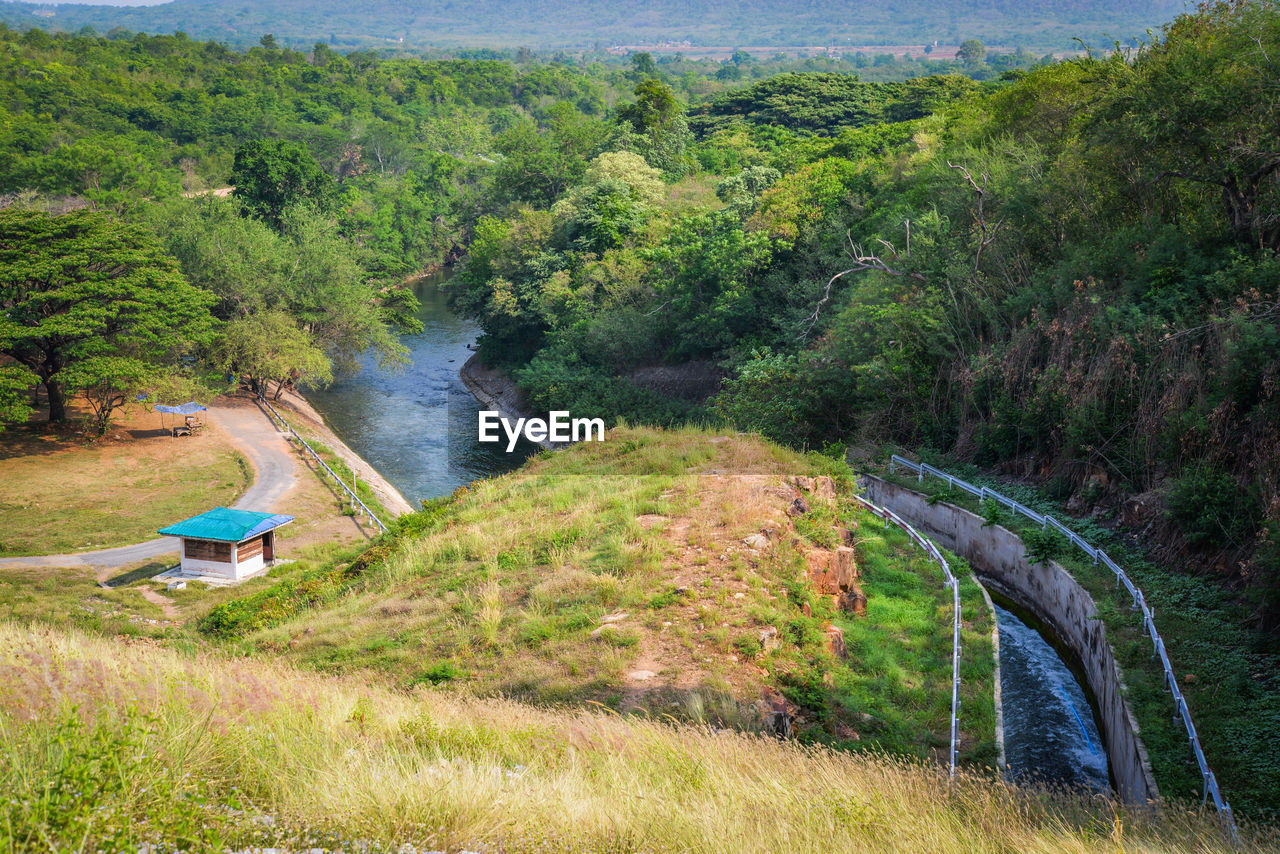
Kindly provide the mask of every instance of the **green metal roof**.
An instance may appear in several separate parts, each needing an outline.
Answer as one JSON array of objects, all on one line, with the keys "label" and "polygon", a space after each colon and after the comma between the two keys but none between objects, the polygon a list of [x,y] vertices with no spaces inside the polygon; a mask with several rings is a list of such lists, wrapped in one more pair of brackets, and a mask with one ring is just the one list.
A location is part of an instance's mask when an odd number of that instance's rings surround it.
[{"label": "green metal roof", "polygon": [[159,530],[162,535],[238,543],[271,530],[293,520],[293,516],[218,507],[207,512]]}]

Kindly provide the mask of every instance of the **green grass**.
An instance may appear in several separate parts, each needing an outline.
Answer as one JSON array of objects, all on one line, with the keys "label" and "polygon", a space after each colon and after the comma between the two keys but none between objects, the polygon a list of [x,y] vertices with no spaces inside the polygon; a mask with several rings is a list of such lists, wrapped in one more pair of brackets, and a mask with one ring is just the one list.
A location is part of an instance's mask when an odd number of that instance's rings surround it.
[{"label": "green grass", "polygon": [[[980,477],[972,468],[940,466],[978,485],[987,485],[1037,511],[1051,514],[1113,558],[1145,594],[1192,715],[1206,756],[1233,811],[1271,821],[1280,818],[1280,659],[1274,639],[1250,626],[1247,610],[1232,593],[1208,578],[1193,577],[1157,565],[1110,529],[1091,519],[1072,519],[1061,506],[1033,488]],[[1203,783],[1180,720],[1175,722],[1173,705],[1164,686],[1163,671],[1127,592],[1117,588],[1114,574],[1104,566],[1098,566],[1059,536],[1055,557],[1093,596],[1125,675],[1128,703],[1136,716],[1162,797],[1200,801]],[[981,514],[977,500],[958,489],[949,494],[945,483],[926,477],[923,483],[900,475],[889,479]],[[1001,524],[1013,531],[1035,538],[1040,528],[1005,511]]]},{"label": "green grass", "polygon": [[0,620],[27,623],[38,622],[65,628],[108,635],[161,636],[165,630],[155,623],[163,618],[161,609],[140,596],[138,585],[146,583],[144,579],[167,568],[168,562],[148,562],[118,571],[127,583],[107,588],[100,586],[89,569],[72,569],[9,567],[0,568]]},{"label": "green grass", "polygon": [[[741,537],[779,523],[786,500],[761,496],[782,484],[782,475],[820,473],[830,462],[794,454],[759,440],[694,431],[620,430],[603,443],[540,456],[518,473],[480,483],[407,518],[357,562],[322,564],[258,593],[227,601],[200,624],[205,633],[336,673],[373,669],[398,685],[450,682],[485,695],[502,694],[542,703],[589,703],[750,728],[760,727],[759,691],[773,686],[799,705],[805,738],[854,749],[877,748],[920,756],[945,755],[950,700],[950,598],[940,571],[897,531],[886,531],[846,500],[831,510],[820,502],[796,521],[798,542],[785,537],[768,553],[750,554]],[[965,761],[990,765],[995,757],[990,618],[975,585],[965,587],[966,627]],[[836,524],[859,526],[859,557],[872,610],[867,618],[845,618],[823,598],[808,596],[803,551],[836,546]],[[839,661],[826,649],[824,626],[831,620],[845,629],[851,657]],[[785,643],[766,654],[758,638],[764,627],[777,627]],[[653,685],[638,685],[626,675],[637,667],[661,672]],[[602,624],[604,616],[622,614],[617,624]]]},{"label": "green grass", "polygon": [[[837,684],[851,705],[872,715],[868,727],[878,743],[898,751],[905,751],[904,737],[916,742],[948,729],[950,717],[951,653],[951,597],[940,566],[927,559],[902,531],[867,513],[860,513],[858,553],[868,596],[867,619],[840,619],[849,653],[859,662]],[[960,583],[962,619],[961,696],[961,761],[995,764],[994,656],[991,640],[994,619],[965,561],[947,552],[945,556]],[[946,742],[933,744],[945,752]]]},{"label": "green grass", "polygon": [[[105,587],[99,584],[92,570],[81,567],[0,567],[0,619],[23,625],[40,624],[103,635],[148,638],[188,646],[207,643],[193,628],[206,614],[223,603],[272,591],[278,582],[288,585],[324,566],[354,558],[364,547],[357,545],[314,544],[299,551],[294,562],[275,567],[265,576],[254,578],[237,587],[208,587],[196,581],[183,590],[168,590],[150,579],[173,565],[173,560],[151,560],[105,573]],[[166,620],[160,606],[145,599],[140,591],[149,586],[174,602],[181,615],[177,620]]]}]

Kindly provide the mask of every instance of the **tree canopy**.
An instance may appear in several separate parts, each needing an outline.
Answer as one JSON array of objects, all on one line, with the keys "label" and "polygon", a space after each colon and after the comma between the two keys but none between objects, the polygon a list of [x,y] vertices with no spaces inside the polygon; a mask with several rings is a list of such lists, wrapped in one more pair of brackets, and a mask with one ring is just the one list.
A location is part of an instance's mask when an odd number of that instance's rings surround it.
[{"label": "tree canopy", "polygon": [[214,325],[208,310],[212,299],[186,281],[175,262],[164,253],[154,237],[138,226],[116,221],[99,212],[77,211],[56,217],[42,212],[10,208],[0,214],[0,351],[35,373],[48,392],[51,421],[66,421],[66,390],[103,383],[135,385],[152,372],[177,367],[181,358],[206,344]]}]

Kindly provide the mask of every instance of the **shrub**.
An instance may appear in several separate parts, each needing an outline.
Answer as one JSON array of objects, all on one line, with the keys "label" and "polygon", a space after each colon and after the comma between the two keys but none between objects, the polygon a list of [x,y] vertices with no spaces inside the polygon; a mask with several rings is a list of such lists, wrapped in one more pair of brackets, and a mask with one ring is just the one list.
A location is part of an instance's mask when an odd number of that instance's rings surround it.
[{"label": "shrub", "polygon": [[1178,525],[1186,544],[1195,547],[1214,545],[1232,545],[1240,542],[1256,529],[1256,522],[1253,517],[1257,506],[1250,502],[1248,494],[1230,474],[1213,468],[1210,464],[1200,463],[1186,470],[1169,491],[1167,498],[1167,516]]}]

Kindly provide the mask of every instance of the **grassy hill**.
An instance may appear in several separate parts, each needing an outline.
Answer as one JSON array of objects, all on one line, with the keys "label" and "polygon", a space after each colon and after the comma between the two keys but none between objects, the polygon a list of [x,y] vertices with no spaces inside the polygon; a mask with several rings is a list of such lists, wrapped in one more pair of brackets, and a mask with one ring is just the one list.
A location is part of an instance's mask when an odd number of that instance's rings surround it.
[{"label": "grassy hill", "polygon": [[[851,507],[843,465],[818,455],[800,455],[751,436],[619,427],[603,442],[538,457],[517,473],[478,483],[401,520],[393,534],[365,549],[324,549],[235,590],[173,591],[178,617],[162,621],[136,610],[129,597],[148,583],[146,570],[110,594],[83,586],[25,598],[0,629],[0,850],[117,850],[157,841],[185,851],[253,846],[436,850],[699,851],[785,851],[1213,851],[1227,843],[1211,814],[1166,806],[1131,813],[1101,799],[1007,787],[993,775],[991,618],[963,564],[955,560],[965,610],[961,774],[948,784],[943,762],[949,698],[949,600],[938,571],[899,533]],[[832,593],[824,570],[851,554],[866,609]],[[1267,850],[1278,842],[1272,830],[1245,829],[1241,851]],[[793,739],[775,739],[767,726],[780,708],[790,716]]]},{"label": "grassy hill", "polygon": [[[349,562],[335,562],[256,593],[220,604],[199,622],[204,634],[331,672],[374,671],[401,687],[449,683],[485,695],[503,694],[544,704],[585,704],[759,731],[775,710],[785,707],[798,735],[852,749],[877,748],[925,757],[947,747],[950,677],[948,621],[951,603],[940,572],[900,533],[853,507],[846,496],[829,499],[788,482],[838,467],[828,458],[801,456],[756,438],[683,430],[620,429],[605,442],[542,456],[512,475],[481,482],[405,522],[400,536]],[[976,585],[965,577],[963,759],[987,766],[995,759],[990,615]],[[852,614],[815,580],[843,546],[850,549],[866,604],[865,615]]]},{"label": "grassy hill", "polygon": [[[919,851],[1066,851],[1199,852],[1229,849],[1213,817],[1163,808],[1124,812],[1103,801],[1021,790],[964,773],[951,784],[936,765],[849,754],[769,738],[580,710],[542,710],[508,700],[471,698],[440,690],[394,691],[362,676],[325,677],[268,661],[192,655],[40,628],[0,624],[0,824],[0,846],[7,850],[136,850],[141,843],[160,841],[184,851],[271,845],[286,849],[400,850],[403,843],[436,850],[721,852],[729,839],[738,852]],[[1274,850],[1275,839],[1245,830],[1239,852]]]}]

